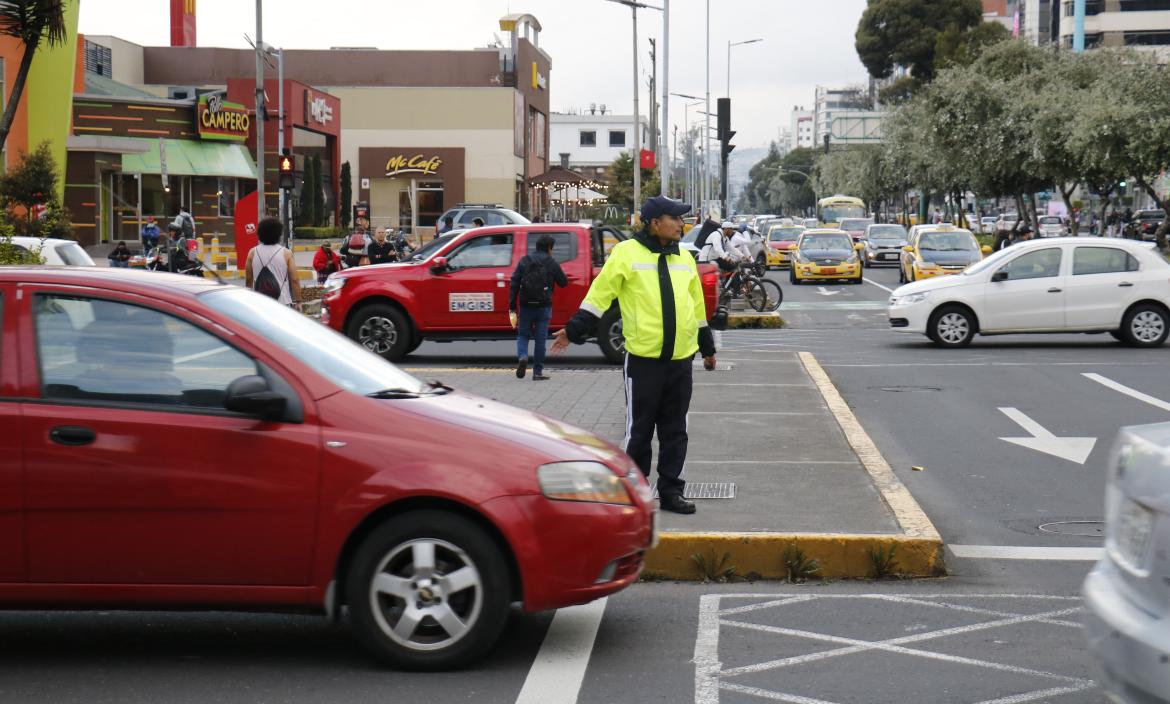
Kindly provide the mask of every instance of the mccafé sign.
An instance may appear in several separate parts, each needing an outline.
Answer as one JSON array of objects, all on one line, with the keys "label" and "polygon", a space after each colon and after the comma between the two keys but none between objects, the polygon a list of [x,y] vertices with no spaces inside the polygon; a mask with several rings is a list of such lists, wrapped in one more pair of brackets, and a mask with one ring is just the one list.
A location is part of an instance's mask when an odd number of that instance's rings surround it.
[{"label": "mccaf\u00e9 sign", "polygon": [[245,141],[249,133],[251,118],[243,105],[226,102],[218,95],[201,95],[198,100],[196,114],[198,133],[202,139]]},{"label": "mccaf\u00e9 sign", "polygon": [[405,173],[418,173],[426,175],[436,174],[444,161],[437,156],[428,157],[422,154],[410,156],[399,154],[389,158],[386,164],[385,173],[387,177]]}]

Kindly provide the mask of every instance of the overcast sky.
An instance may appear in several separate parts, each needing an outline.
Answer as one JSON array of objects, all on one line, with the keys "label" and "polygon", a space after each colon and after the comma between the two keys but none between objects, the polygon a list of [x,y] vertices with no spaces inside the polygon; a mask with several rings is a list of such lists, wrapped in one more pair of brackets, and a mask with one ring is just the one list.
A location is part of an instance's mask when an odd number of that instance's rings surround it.
[{"label": "overcast sky", "polygon": [[[621,113],[632,113],[631,13],[628,8],[603,0],[266,0],[264,8],[264,39],[271,44],[292,48],[327,48],[333,46],[371,46],[383,49],[468,49],[492,43],[494,33],[507,40],[497,20],[510,12],[529,12],[542,23],[541,46],[553,59],[550,86],[553,111],[585,110],[592,103],[604,104]],[[739,132],[734,142],[743,147],[765,146],[788,121],[794,105],[812,106],[815,86],[859,84],[868,79],[853,47],[853,36],[866,0],[716,0],[711,3],[710,36],[711,100],[727,94],[727,42],[761,38],[763,42],[733,48],[731,85],[733,128]],[[112,35],[147,46],[169,44],[169,3],[165,0],[81,0],[80,32]],[[671,91],[702,96],[705,89],[705,0],[671,0]],[[248,0],[198,0],[197,42],[203,46],[246,47],[243,34],[255,34],[254,3]],[[640,67],[643,77],[649,76],[648,38],[662,35],[662,13],[643,9],[639,13]],[[682,127],[684,99],[672,98],[670,122]],[[641,112],[647,113],[647,88],[643,79]],[[690,109],[691,121],[701,118],[698,107]]]}]

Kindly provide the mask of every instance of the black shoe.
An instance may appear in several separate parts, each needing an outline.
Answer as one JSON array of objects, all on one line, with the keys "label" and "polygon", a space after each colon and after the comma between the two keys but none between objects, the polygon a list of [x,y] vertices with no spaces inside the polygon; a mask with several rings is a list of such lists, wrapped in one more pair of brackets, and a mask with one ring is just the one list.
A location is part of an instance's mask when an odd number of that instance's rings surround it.
[{"label": "black shoe", "polygon": [[681,514],[693,514],[697,511],[694,503],[685,499],[681,496],[677,495],[660,496],[660,507],[662,510]]},{"label": "black shoe", "polygon": [[519,379],[524,379],[527,369],[528,362],[527,358],[520,358],[516,370],[516,377]]},{"label": "black shoe", "polygon": [[538,381],[549,380],[550,377],[541,373],[534,373],[533,380]]}]

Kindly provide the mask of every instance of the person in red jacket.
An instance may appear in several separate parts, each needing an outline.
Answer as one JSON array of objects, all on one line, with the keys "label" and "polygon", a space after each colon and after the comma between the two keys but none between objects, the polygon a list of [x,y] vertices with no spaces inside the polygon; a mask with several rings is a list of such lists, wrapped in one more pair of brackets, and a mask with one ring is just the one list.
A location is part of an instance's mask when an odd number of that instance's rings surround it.
[{"label": "person in red jacket", "polygon": [[332,250],[330,242],[325,242],[315,254],[313,261],[313,267],[317,274],[317,279],[319,284],[323,284],[329,275],[340,270],[341,266],[340,257]]}]

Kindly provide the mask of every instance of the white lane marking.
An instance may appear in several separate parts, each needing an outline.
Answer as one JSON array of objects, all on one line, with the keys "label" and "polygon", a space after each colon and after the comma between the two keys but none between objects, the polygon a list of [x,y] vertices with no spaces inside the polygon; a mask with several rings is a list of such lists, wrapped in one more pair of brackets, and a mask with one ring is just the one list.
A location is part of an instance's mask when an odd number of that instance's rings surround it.
[{"label": "white lane marking", "polygon": [[894,290],[887,287],[872,280],[868,278],[863,278],[864,281],[884,290],[892,294]]},{"label": "white lane marking", "polygon": [[226,346],[221,346],[213,349],[176,358],[173,363],[180,364],[212,356],[229,350],[230,348]]},{"label": "white lane marking", "polygon": [[722,663],[719,658],[720,615],[719,610],[721,595],[717,594],[701,595],[698,625],[694,651],[695,673],[695,704],[719,704],[719,674],[722,669]]},{"label": "white lane marking", "polygon": [[842,292],[839,290],[833,290],[831,291],[822,286],[818,286],[818,294],[825,296],[830,296],[837,295]]},{"label": "white lane marking", "polygon": [[1033,436],[1031,437],[999,437],[1004,441],[1083,465],[1090,455],[1097,440],[1095,437],[1058,437],[1022,412],[1013,407],[1000,407],[999,410]]},{"label": "white lane marking", "polygon": [[1083,376],[1138,400],[1144,402],[1162,410],[1170,411],[1170,403],[1166,402],[1154,397],[1095,373],[1083,373]]},{"label": "white lane marking", "polygon": [[[953,610],[976,614],[1003,617],[1010,617],[1018,615],[1006,612],[968,606],[946,602],[930,601],[909,597],[893,595],[882,595],[878,598],[884,601],[910,605],[916,605],[939,608],[945,610]],[[1052,619],[1042,619],[1037,622],[1054,625],[1058,625],[1076,629],[1084,628],[1081,622]]]},{"label": "white lane marking", "polygon": [[790,704],[837,704],[830,701],[771,691],[755,687],[746,686],[733,683],[719,683],[718,687],[724,690],[776,701],[786,702]]},{"label": "white lane marking", "polygon": [[1062,366],[1152,366],[1166,367],[1165,362],[1134,363],[1130,362],[1061,362],[1039,361],[1037,362],[989,362],[909,363],[861,364],[825,362],[823,366],[838,368],[883,368],[906,367],[1024,367],[1041,366],[1045,367]]},{"label": "white lane marking", "polygon": [[901,645],[1020,624],[1081,612],[1080,606],[1036,614],[1016,615],[1010,618],[955,627],[879,641],[870,641],[802,630],[722,619],[719,624],[743,629],[843,645],[844,647],[723,670],[720,676],[732,676],[766,671],[874,650],[916,656],[927,659],[981,667],[1004,672],[1044,677],[1079,684],[1092,681],[1022,667],[905,647]]},{"label": "white lane marking", "polygon": [[1032,560],[1041,561],[1097,561],[1103,557],[1105,549],[1097,547],[1052,547],[1030,546],[1006,546],[950,544],[946,546],[957,558],[972,559]]},{"label": "white lane marking", "polygon": [[975,704],[1021,704],[1038,700],[1048,700],[1048,698],[1079,692],[1089,688],[1091,685],[1078,685],[1067,687],[1057,688],[1021,694],[990,700],[985,700]]},{"label": "white lane marking", "polygon": [[576,704],[598,629],[604,615],[607,597],[587,604],[559,609],[556,613],[515,704]]}]

